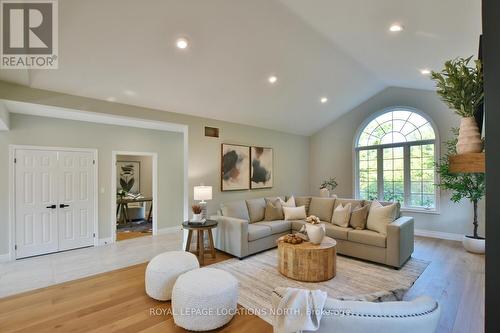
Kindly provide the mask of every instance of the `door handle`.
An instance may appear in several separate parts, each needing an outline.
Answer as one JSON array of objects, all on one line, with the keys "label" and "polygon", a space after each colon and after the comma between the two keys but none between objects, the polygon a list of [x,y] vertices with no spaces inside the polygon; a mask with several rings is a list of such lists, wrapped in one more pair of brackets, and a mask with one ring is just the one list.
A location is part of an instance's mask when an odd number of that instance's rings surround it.
[{"label": "door handle", "polygon": [[58,207],[63,208],[68,207],[71,205],[60,204],[60,206]]},{"label": "door handle", "polygon": [[45,207],[51,209],[55,209],[58,207],[54,204],[52,205]]}]

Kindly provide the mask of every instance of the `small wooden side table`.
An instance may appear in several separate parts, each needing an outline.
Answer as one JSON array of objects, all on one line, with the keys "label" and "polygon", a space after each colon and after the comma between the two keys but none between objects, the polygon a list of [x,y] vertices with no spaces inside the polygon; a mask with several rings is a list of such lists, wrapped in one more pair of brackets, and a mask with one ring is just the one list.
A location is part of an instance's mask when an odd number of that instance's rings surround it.
[{"label": "small wooden side table", "polygon": [[325,281],[333,278],[336,274],[336,240],[325,236],[322,243],[317,245],[308,242],[304,242],[300,244],[293,244],[280,241],[278,244],[278,269],[280,273],[292,279],[307,282],[316,282]]},{"label": "small wooden side table", "polygon": [[[189,253],[193,236],[193,231],[196,231],[197,235],[196,248],[195,254],[197,255],[200,265],[204,264],[205,251],[206,250],[211,253],[211,257],[215,259],[216,255],[213,238],[212,229],[217,226],[218,222],[214,220],[206,220],[204,224],[199,224],[191,223],[187,221],[183,222],[182,227],[188,231],[188,237],[185,250]],[[209,241],[209,248],[205,249],[204,241],[204,234],[205,230],[207,232]]]}]

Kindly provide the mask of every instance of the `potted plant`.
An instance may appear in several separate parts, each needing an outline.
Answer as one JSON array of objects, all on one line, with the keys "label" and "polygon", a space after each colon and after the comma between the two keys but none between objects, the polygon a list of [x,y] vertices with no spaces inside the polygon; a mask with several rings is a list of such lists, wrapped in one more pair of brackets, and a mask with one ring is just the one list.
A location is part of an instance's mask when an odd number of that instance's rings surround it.
[{"label": "potted plant", "polygon": [[440,176],[440,180],[437,185],[443,189],[448,190],[452,192],[451,200],[456,203],[465,198],[471,201],[473,205],[473,235],[465,235],[463,238],[463,246],[467,251],[475,253],[484,253],[485,249],[485,238],[478,235],[478,203],[485,195],[485,173],[450,173],[449,157],[457,153],[456,144],[457,140],[458,129],[452,129],[455,138],[445,143],[447,147],[447,153],[437,165],[437,171]]},{"label": "potted plant", "polygon": [[202,220],[202,209],[201,205],[195,204],[193,205],[192,206],[192,210],[193,214],[191,222],[201,222]]},{"label": "potted plant", "polygon": [[331,192],[338,186],[338,184],[335,179],[334,177],[331,177],[327,180],[323,181],[323,182],[320,186],[320,196],[323,197],[330,197]]},{"label": "potted plant", "polygon": [[324,225],[320,223],[320,219],[316,216],[312,215],[306,218],[305,230],[309,239],[309,241],[313,244],[320,244],[322,241],[325,235],[325,227]]},{"label": "potted plant", "polygon": [[431,77],[436,83],[437,93],[446,104],[458,115],[462,117],[457,144],[457,154],[472,153],[478,153],[482,151],[483,145],[477,124],[474,115],[480,104],[482,103],[484,95],[483,86],[483,75],[481,61],[476,59],[473,66],[469,66],[472,56],[466,59],[462,58],[446,61],[444,69],[440,72],[432,72]]}]

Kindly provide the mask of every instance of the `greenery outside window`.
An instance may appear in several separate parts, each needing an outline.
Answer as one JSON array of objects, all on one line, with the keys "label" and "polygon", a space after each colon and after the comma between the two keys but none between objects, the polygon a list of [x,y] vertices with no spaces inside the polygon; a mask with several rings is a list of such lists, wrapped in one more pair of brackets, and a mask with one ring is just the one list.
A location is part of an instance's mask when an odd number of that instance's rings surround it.
[{"label": "greenery outside window", "polygon": [[356,194],[358,198],[369,200],[395,201],[400,202],[403,208],[419,210],[436,211],[437,203],[436,172],[434,166],[437,157],[436,148],[436,137],[434,129],[429,120],[415,110],[403,108],[396,108],[379,115],[360,130],[355,144],[356,162]]}]

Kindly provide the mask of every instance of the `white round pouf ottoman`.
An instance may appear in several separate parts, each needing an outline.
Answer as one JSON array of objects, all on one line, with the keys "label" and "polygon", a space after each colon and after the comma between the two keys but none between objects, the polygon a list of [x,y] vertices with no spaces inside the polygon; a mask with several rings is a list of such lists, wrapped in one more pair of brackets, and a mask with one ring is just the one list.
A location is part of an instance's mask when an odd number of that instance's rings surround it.
[{"label": "white round pouf ottoman", "polygon": [[185,329],[195,331],[203,331],[215,329],[224,325],[230,321],[236,312],[237,308],[238,288],[238,280],[229,273],[222,270],[207,267],[193,270],[182,275],[177,279],[172,292],[172,307],[174,320],[175,324]]},{"label": "white round pouf ottoman", "polygon": [[182,274],[188,271],[199,268],[199,263],[197,257],[192,253],[181,251],[172,251],[160,254],[154,257],[148,264],[146,269],[145,280],[146,293],[152,298],[162,301],[166,301],[171,299],[172,289],[178,277]]}]

